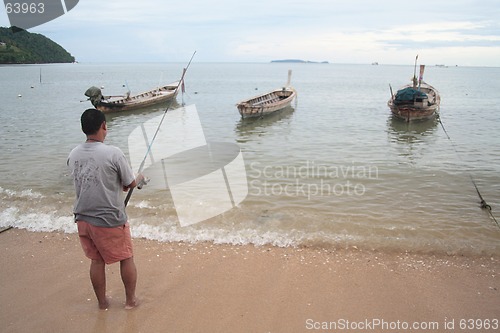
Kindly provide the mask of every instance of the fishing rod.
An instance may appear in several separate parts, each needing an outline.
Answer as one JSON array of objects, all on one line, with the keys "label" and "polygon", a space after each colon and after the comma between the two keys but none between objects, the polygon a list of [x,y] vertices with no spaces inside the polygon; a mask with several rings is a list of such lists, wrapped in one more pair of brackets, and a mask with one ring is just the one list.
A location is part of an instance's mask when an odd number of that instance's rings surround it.
[{"label": "fishing rod", "polygon": [[[148,146],[147,150],[138,170],[139,176],[145,164],[146,160],[149,155],[153,143],[158,133],[166,115],[172,104],[173,98],[167,106],[160,121],[153,137],[151,141]],[[178,83],[176,89],[177,92],[183,81],[186,73],[197,51],[194,51],[186,67],[183,71],[181,78]],[[133,192],[134,188],[130,188],[128,192],[124,202],[126,208],[128,203]],[[141,187],[148,182],[144,178],[138,182]]]},{"label": "fishing rod", "polygon": [[6,227],[0,230],[0,234],[1,233],[5,232],[13,228],[12,226],[7,226],[9,227]]}]

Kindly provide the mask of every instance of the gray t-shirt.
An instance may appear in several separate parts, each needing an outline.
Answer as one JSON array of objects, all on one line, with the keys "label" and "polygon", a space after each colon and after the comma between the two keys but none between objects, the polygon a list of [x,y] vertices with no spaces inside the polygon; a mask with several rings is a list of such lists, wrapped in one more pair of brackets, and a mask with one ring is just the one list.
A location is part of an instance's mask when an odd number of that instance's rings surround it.
[{"label": "gray t-shirt", "polygon": [[67,163],[73,177],[76,193],[76,198],[74,209],[75,220],[82,220],[94,225],[102,227],[113,227],[125,224],[127,220],[123,196],[123,186],[129,186],[134,180],[134,174],[124,154],[119,148],[98,142],[86,142],[75,147],[69,155]]}]

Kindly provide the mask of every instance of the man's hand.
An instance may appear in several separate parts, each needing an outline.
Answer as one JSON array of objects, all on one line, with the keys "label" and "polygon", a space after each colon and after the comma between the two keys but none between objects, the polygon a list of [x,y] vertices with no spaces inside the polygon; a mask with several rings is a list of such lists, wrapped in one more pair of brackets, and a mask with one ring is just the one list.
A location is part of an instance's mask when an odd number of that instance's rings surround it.
[{"label": "man's hand", "polygon": [[137,187],[138,189],[142,189],[143,186],[148,184],[150,180],[150,178],[143,176],[145,175],[140,174],[136,179]]},{"label": "man's hand", "polygon": [[127,186],[123,186],[123,191],[126,192],[130,189],[131,189],[137,186],[139,190],[140,189],[143,188],[141,187],[148,183],[150,179],[146,178],[145,178],[143,174],[138,174],[133,182]]}]

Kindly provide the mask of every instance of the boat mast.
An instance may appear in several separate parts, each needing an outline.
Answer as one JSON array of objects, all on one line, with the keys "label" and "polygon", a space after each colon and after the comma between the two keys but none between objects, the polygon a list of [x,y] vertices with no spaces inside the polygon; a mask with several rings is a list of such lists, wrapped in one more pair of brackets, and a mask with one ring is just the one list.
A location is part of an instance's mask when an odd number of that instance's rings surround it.
[{"label": "boat mast", "polygon": [[420,65],[419,83],[418,89],[420,90],[421,84],[421,83],[423,80],[423,76],[425,68],[425,65]]},{"label": "boat mast", "polygon": [[413,80],[413,88],[416,88],[417,84],[416,71],[418,56],[418,53],[416,56],[414,67],[414,74],[412,82]]},{"label": "boat mast", "polygon": [[158,94],[160,89],[161,82],[163,78],[163,72],[161,72],[160,78],[158,83],[157,88],[156,94]]}]

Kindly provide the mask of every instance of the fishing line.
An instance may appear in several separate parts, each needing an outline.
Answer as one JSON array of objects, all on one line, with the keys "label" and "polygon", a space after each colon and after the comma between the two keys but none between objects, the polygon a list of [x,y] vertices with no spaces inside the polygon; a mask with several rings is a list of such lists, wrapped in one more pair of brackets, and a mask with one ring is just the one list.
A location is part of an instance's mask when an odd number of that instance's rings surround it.
[{"label": "fishing line", "polygon": [[[166,115],[172,104],[173,99],[172,99],[167,106],[160,121],[153,137],[148,146],[147,150],[138,170],[138,174],[140,174],[145,164],[145,162],[151,150],[152,145],[158,133]],[[196,51],[194,51],[186,67],[183,71],[181,78],[178,83],[176,89],[177,93],[184,79],[184,77],[196,53]],[[124,202],[125,206],[126,207],[134,189],[135,188],[131,188],[128,192]]]},{"label": "fishing line", "polygon": [[[480,204],[482,209],[486,209],[489,213],[490,216],[494,221],[500,229],[500,225],[493,214],[491,206],[486,202],[481,194],[477,185],[471,173],[469,173],[469,176],[474,187],[477,193],[480,200]],[[458,151],[454,142],[451,138],[446,130],[442,121],[441,120],[440,116],[438,114],[438,120],[444,132],[451,143],[454,150],[461,162],[464,162],[461,157]]]}]

